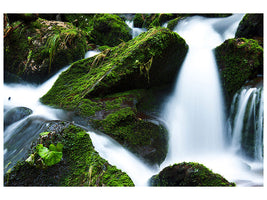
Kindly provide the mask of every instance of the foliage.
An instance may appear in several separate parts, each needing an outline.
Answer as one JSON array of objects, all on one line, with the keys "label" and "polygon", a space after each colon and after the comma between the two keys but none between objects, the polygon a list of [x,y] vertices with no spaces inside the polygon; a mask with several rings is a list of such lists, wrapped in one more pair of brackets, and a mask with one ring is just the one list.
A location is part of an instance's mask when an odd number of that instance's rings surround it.
[{"label": "foliage", "polygon": [[[63,148],[63,144],[59,143],[56,144],[58,145],[51,144],[50,143],[49,148],[43,146],[43,144],[39,144],[35,147],[36,151],[27,158],[26,161],[27,162],[32,165],[43,169],[56,164],[60,162],[62,158],[63,154],[62,152]],[[42,137],[43,137],[47,136],[50,132],[44,132],[39,135]]]}]

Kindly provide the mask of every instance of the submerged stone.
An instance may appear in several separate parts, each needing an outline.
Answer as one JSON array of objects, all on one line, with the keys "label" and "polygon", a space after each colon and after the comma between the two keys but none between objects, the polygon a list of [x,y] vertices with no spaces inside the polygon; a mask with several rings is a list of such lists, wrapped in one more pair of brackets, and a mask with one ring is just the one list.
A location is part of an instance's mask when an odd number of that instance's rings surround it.
[{"label": "submerged stone", "polygon": [[198,163],[188,162],[182,162],[184,163],[175,164],[171,166],[165,168],[158,174],[153,176],[150,180],[150,185],[153,186],[235,186],[235,184],[227,181],[227,180],[220,175],[215,173],[214,173],[203,165]]},{"label": "submerged stone", "polygon": [[16,122],[22,119],[31,114],[32,114],[32,110],[28,108],[24,107],[17,107],[13,108],[5,113],[4,118],[4,126],[5,128],[11,124]]}]

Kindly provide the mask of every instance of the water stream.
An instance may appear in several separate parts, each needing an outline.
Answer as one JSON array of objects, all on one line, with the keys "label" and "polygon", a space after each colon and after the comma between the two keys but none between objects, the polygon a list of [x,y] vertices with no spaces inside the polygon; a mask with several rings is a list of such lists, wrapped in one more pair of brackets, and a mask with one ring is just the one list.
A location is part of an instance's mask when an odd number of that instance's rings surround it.
[{"label": "water stream", "polygon": [[[231,147],[239,148],[240,144],[240,130],[234,130],[232,146],[227,146],[227,135],[225,110],[216,62],[213,51],[214,48],[222,43],[229,38],[233,38],[239,23],[243,16],[242,13],[225,18],[215,18],[211,19],[197,16],[185,19],[173,30],[184,38],[189,46],[189,51],[183,64],[177,80],[175,91],[166,104],[163,113],[163,117],[169,131],[169,149],[167,157],[161,167],[162,168],[171,164],[186,161],[193,161],[202,163],[215,172],[221,174],[229,180],[235,182],[239,185],[260,185],[263,183],[262,172],[263,162],[254,162],[239,155]],[[240,128],[240,126],[235,126],[234,129]],[[242,121],[237,115],[237,120]]]},{"label": "water stream", "polygon": [[[175,90],[164,107],[162,117],[166,124],[169,131],[169,151],[166,159],[159,168],[153,168],[146,165],[134,155],[108,136],[90,131],[88,132],[96,149],[103,158],[107,159],[109,163],[116,166],[130,176],[136,186],[146,186],[149,178],[161,170],[168,165],[185,161],[190,161],[199,162],[205,165],[217,173],[221,174],[230,181],[235,181],[239,186],[256,185],[263,185],[263,164],[262,160],[248,160],[236,153],[227,141],[226,117],[224,114],[224,107],[215,59],[213,53],[214,48],[222,43],[225,39],[233,37],[238,24],[243,15],[234,15],[226,18],[217,18],[213,19],[201,17],[193,17],[183,20],[174,30],[184,38],[189,46],[189,51],[178,76]],[[27,151],[25,148],[38,135],[45,124],[40,123],[47,120],[65,120],[66,113],[59,109],[54,109],[44,105],[39,102],[39,98],[43,96],[52,86],[61,72],[67,69],[67,67],[60,71],[45,83],[39,86],[35,85],[9,84],[4,84],[4,114],[16,107],[26,107],[34,111],[30,115],[23,119],[16,122],[5,128],[4,135],[4,160],[5,172],[26,155]],[[240,133],[235,134],[235,127],[229,129],[234,131],[227,135],[233,138],[231,144],[235,144],[239,142]],[[259,123],[263,123],[263,99],[255,96],[261,103],[259,108]],[[127,24],[133,29],[133,38],[145,30],[141,29],[133,28],[132,22]],[[84,57],[90,57],[100,52],[90,51]],[[22,129],[30,133],[30,135],[22,136],[19,134]],[[256,138],[255,143],[262,145],[262,139]],[[257,148],[254,152],[259,152],[257,156],[263,157]],[[255,105],[250,113],[256,109]],[[260,135],[262,130],[257,129]],[[11,160],[12,164],[8,165]],[[238,147],[239,144],[233,146]]]}]

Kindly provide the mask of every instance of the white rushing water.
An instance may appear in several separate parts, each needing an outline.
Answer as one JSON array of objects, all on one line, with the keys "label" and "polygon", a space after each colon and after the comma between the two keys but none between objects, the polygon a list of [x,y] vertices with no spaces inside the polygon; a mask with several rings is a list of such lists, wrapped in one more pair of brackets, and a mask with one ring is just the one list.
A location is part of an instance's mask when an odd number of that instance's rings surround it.
[{"label": "white rushing water", "polygon": [[135,155],[124,148],[117,142],[108,136],[103,134],[99,134],[92,132],[88,132],[92,141],[96,151],[98,151],[100,156],[106,159],[110,164],[115,166],[128,174],[131,178],[135,185],[136,186],[146,186],[148,183],[149,178],[150,178],[158,172],[158,169],[156,168],[153,169],[152,167],[145,164],[137,157]]},{"label": "white rushing water", "polygon": [[134,21],[126,21],[126,24],[131,28],[132,32],[132,38],[135,38],[136,37],[143,32],[145,32],[148,30],[144,28],[140,28],[134,27],[133,22]]},{"label": "white rushing water", "polygon": [[245,87],[238,93],[235,96],[231,106],[231,115],[233,123],[230,129],[231,141],[231,146],[234,152],[241,153],[245,151],[245,155],[247,150],[241,146],[246,146],[246,143],[249,143],[249,146],[254,147],[253,149],[248,152],[250,156],[253,159],[257,161],[263,161],[263,105],[264,101],[263,92],[263,88],[261,87],[257,88],[253,88]]},{"label": "white rushing water", "polygon": [[263,181],[262,172],[262,163],[257,163],[251,162],[237,155],[226,146],[227,132],[225,126],[226,122],[224,114],[224,105],[217,67],[213,49],[229,38],[233,38],[239,23],[243,16],[242,13],[225,18],[211,19],[197,16],[185,19],[178,24],[174,31],[184,38],[189,46],[189,50],[179,73],[175,90],[166,105],[163,114],[169,133],[169,149],[167,157],[163,164],[161,165],[161,169],[169,165],[185,161],[192,161],[201,163],[216,172],[221,174],[230,181],[235,181],[239,185],[262,185]]}]

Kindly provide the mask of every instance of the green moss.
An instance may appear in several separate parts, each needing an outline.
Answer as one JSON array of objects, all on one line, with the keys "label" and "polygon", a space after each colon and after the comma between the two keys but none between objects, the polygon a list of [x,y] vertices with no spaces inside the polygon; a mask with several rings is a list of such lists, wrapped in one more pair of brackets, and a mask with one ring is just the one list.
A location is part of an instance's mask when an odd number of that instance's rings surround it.
[{"label": "green moss", "polygon": [[117,45],[123,41],[127,41],[131,39],[131,36],[130,29],[127,25],[121,18],[116,15],[108,14],[95,14],[93,20],[93,30],[91,31],[91,35],[95,40],[96,43],[100,45],[116,46]]},{"label": "green moss", "polygon": [[51,137],[41,137],[38,143],[41,141],[46,145],[50,143],[55,143],[60,142],[64,145],[63,150],[63,160],[56,164],[45,169],[39,169],[24,162],[18,163],[12,171],[5,175],[5,186],[19,185],[24,186],[28,185],[35,186],[39,185],[46,186],[133,186],[133,182],[128,175],[115,167],[110,165],[107,161],[100,157],[98,153],[95,151],[89,136],[83,129],[72,125],[67,125],[62,131],[52,134]]},{"label": "green moss", "polygon": [[165,28],[154,28],[125,43],[122,43],[115,47],[107,49],[95,56],[75,62],[68,70],[62,73],[48,93],[40,99],[43,103],[73,111],[84,117],[97,129],[109,135],[134,152],[151,163],[159,163],[163,161],[166,155],[167,137],[166,130],[162,126],[156,125],[144,118],[137,110],[136,105],[145,95],[147,88],[165,84],[169,84],[176,79],[176,75],[187,51],[187,46],[182,38],[175,33]]},{"label": "green moss", "polygon": [[[123,43],[116,47],[104,51],[94,57],[78,61],[72,64],[72,66],[59,77],[55,84],[47,94],[41,98],[41,101],[46,104],[73,109],[84,98],[90,98],[98,96],[103,96],[114,93],[139,88],[145,88],[153,84],[164,84],[170,81],[170,77],[166,78],[166,80],[162,80],[162,76],[165,72],[169,74],[168,67],[168,60],[165,69],[153,69],[160,67],[161,62],[165,62],[164,54],[172,42],[172,47],[176,47],[173,42],[177,42],[179,40],[183,41],[182,46],[186,47],[184,42],[176,33],[172,33],[167,30],[168,29],[158,28],[157,29],[153,29],[126,43]],[[144,68],[142,68],[152,57],[154,58],[149,73],[149,83],[147,76],[148,71]],[[184,57],[184,52],[177,57]],[[178,71],[175,67],[171,70]],[[181,63],[183,61],[177,61]]]},{"label": "green moss", "polygon": [[135,14],[133,21],[134,25],[134,27],[137,27],[142,28],[143,26],[144,20],[142,14]]},{"label": "green moss", "polygon": [[[66,23],[45,20],[39,18],[39,19],[26,25],[22,25],[6,38],[5,39],[5,71],[18,75],[26,80],[36,82],[38,83],[46,80],[47,76],[70,63],[83,57],[87,48],[85,33],[70,24]],[[29,52],[31,52],[30,57]]]},{"label": "green moss", "polygon": [[190,162],[182,162],[184,163],[175,164],[171,166],[165,168],[158,174],[153,176],[150,180],[150,184],[153,186],[235,186],[235,184],[229,182],[224,178],[221,175],[214,173],[209,169],[203,165],[198,163]]},{"label": "green moss", "polygon": [[230,39],[226,41],[221,45],[215,49],[216,60],[220,70],[220,74],[223,86],[227,98],[232,100],[233,95],[244,85],[246,81],[254,79],[258,75],[256,74],[262,73],[263,61],[263,49],[258,43],[258,42],[252,39],[238,38],[240,39]]}]

